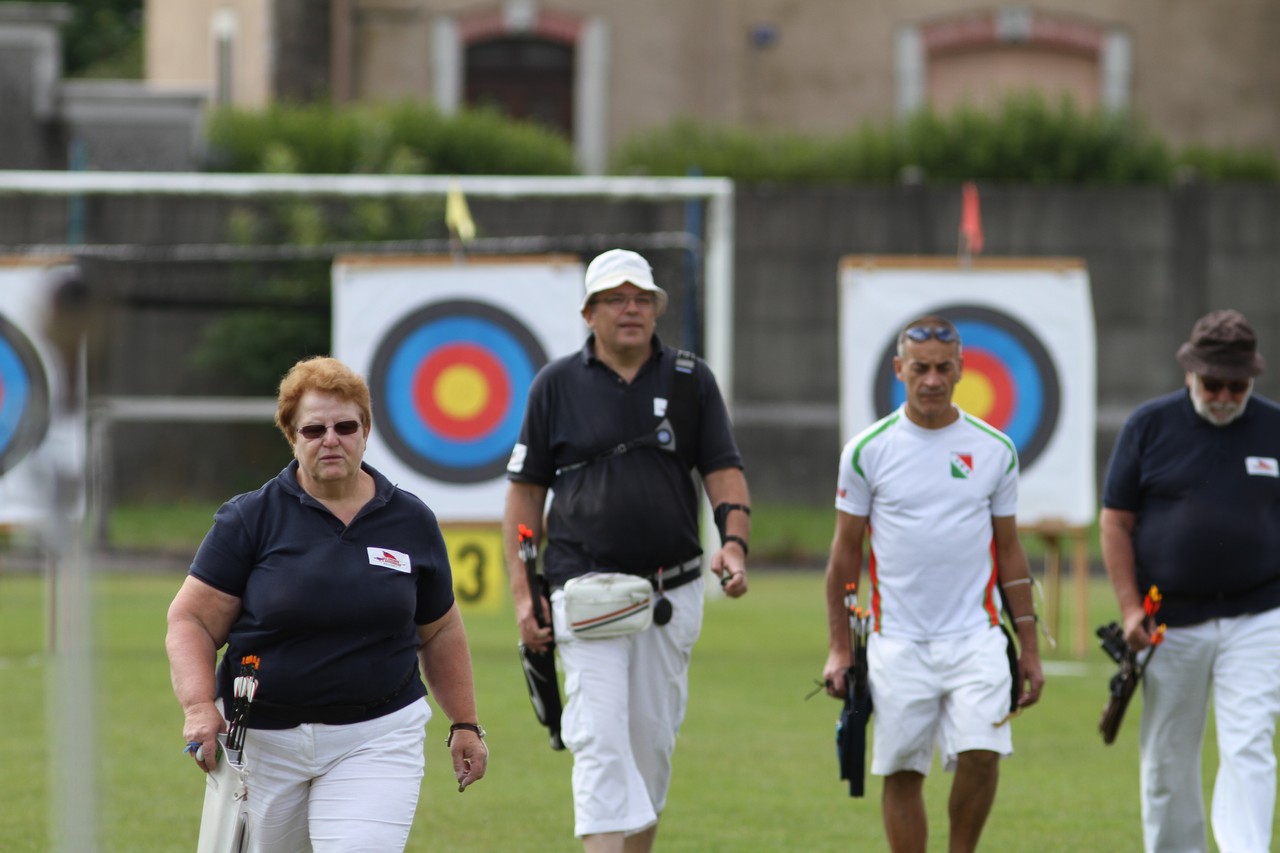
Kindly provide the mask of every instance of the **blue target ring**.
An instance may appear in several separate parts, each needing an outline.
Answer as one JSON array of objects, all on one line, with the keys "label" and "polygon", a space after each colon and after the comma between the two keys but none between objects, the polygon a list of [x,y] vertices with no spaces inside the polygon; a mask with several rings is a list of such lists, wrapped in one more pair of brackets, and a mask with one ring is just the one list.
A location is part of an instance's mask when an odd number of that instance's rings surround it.
[{"label": "blue target ring", "polygon": [[458,484],[483,482],[502,475],[522,424],[524,403],[535,374],[548,360],[544,350],[524,324],[511,315],[489,304],[461,300],[433,304],[403,318],[384,338],[373,358],[370,380],[375,421],[384,442],[405,465],[430,478]]},{"label": "blue target ring", "polygon": [[[961,386],[966,380],[983,382],[988,392],[988,410],[969,411],[1004,432],[1016,445],[1022,470],[1028,470],[1048,444],[1056,428],[1061,404],[1061,386],[1057,370],[1047,350],[1037,337],[1019,321],[1000,311],[974,305],[950,305],[920,312],[945,317],[955,325],[962,341],[965,364]],[[874,400],[877,418],[885,416],[905,402],[905,388],[894,376],[893,358],[896,354],[896,339],[891,341],[882,354],[876,374]]]},{"label": "blue target ring", "polygon": [[50,419],[50,395],[47,377],[41,360],[31,341],[14,325],[0,315],[0,474],[8,472],[42,442],[48,430]]}]

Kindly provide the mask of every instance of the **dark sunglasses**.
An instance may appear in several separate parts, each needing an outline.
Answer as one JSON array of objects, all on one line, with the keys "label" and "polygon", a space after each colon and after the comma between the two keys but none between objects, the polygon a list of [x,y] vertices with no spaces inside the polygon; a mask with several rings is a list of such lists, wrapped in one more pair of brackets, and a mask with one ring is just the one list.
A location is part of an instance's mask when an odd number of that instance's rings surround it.
[{"label": "dark sunglasses", "polygon": [[[298,429],[298,434],[308,440],[320,439],[326,435],[330,427],[320,424],[308,424]],[[332,424],[332,428],[338,436],[349,436],[355,434],[360,428],[360,422],[356,420],[347,420]]]},{"label": "dark sunglasses", "polygon": [[943,343],[950,343],[959,340],[956,330],[946,327],[911,326],[905,332],[906,339],[916,342],[926,342],[932,337]]},{"label": "dark sunglasses", "polygon": [[1200,384],[1207,393],[1212,394],[1220,392],[1224,387],[1234,394],[1240,394],[1245,392],[1249,387],[1249,380],[1238,380],[1230,381],[1200,376]]}]

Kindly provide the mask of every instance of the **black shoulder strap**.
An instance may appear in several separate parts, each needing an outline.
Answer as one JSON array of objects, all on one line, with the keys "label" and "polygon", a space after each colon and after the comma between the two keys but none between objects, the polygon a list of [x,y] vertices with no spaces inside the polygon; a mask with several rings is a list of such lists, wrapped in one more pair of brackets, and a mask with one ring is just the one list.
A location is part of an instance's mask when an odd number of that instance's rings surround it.
[{"label": "black shoulder strap", "polygon": [[700,409],[699,404],[699,393],[696,370],[698,358],[691,351],[679,350],[673,362],[673,376],[667,410],[667,416],[671,423],[676,436],[676,451],[688,469],[696,464],[696,455]]}]

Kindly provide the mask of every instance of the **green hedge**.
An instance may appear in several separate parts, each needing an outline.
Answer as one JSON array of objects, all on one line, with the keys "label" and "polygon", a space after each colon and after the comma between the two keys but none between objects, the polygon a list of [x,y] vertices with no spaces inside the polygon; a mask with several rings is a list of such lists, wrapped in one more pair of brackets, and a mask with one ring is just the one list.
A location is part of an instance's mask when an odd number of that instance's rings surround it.
[{"label": "green hedge", "polygon": [[998,183],[1119,185],[1167,183],[1189,168],[1206,181],[1280,181],[1276,157],[1268,152],[1217,150],[1199,147],[1176,153],[1129,116],[1081,111],[1065,99],[1053,106],[1035,92],[1011,96],[992,112],[966,107],[944,115],[925,110],[902,122],[880,127],[868,124],[844,134],[822,137],[785,133],[761,133],[682,118],[667,127],[633,137],[619,147],[612,170],[620,174],[684,175],[693,170],[748,182],[889,184],[900,181],[906,169],[917,169],[930,183],[972,179]]},{"label": "green hedge", "polygon": [[294,172],[306,174],[387,173],[398,174],[463,174],[560,175],[573,173],[573,152],[566,139],[537,125],[509,120],[489,110],[465,111],[455,116],[445,116],[431,106],[408,102],[338,108],[328,104],[279,104],[262,111],[223,109],[211,116],[209,136],[211,170],[237,172]]}]

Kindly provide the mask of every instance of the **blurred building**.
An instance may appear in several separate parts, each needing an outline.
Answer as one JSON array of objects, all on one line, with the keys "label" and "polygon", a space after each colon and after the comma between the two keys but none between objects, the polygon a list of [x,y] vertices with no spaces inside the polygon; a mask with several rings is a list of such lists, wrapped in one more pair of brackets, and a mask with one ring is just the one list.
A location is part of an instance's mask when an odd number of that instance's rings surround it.
[{"label": "blurred building", "polygon": [[144,81],[65,80],[62,73],[62,29],[72,14],[71,3],[0,3],[0,169],[29,169],[186,170],[197,168],[203,157],[203,118],[206,96],[204,86],[186,86]]},{"label": "blurred building", "polygon": [[217,101],[252,107],[283,99],[385,100],[408,98],[435,102],[445,112],[484,102],[558,129],[573,140],[582,171],[603,172],[611,147],[631,134],[684,116],[772,130],[833,132],[900,116],[926,104],[945,110],[963,102],[988,104],[1010,91],[1034,87],[1052,96],[1068,94],[1082,107],[1133,111],[1168,142],[1280,150],[1280,51],[1280,4],[1273,0],[1063,0],[1039,4],[994,6],[954,0],[645,0],[175,0],[146,0],[147,75],[154,83],[206,86]]}]

